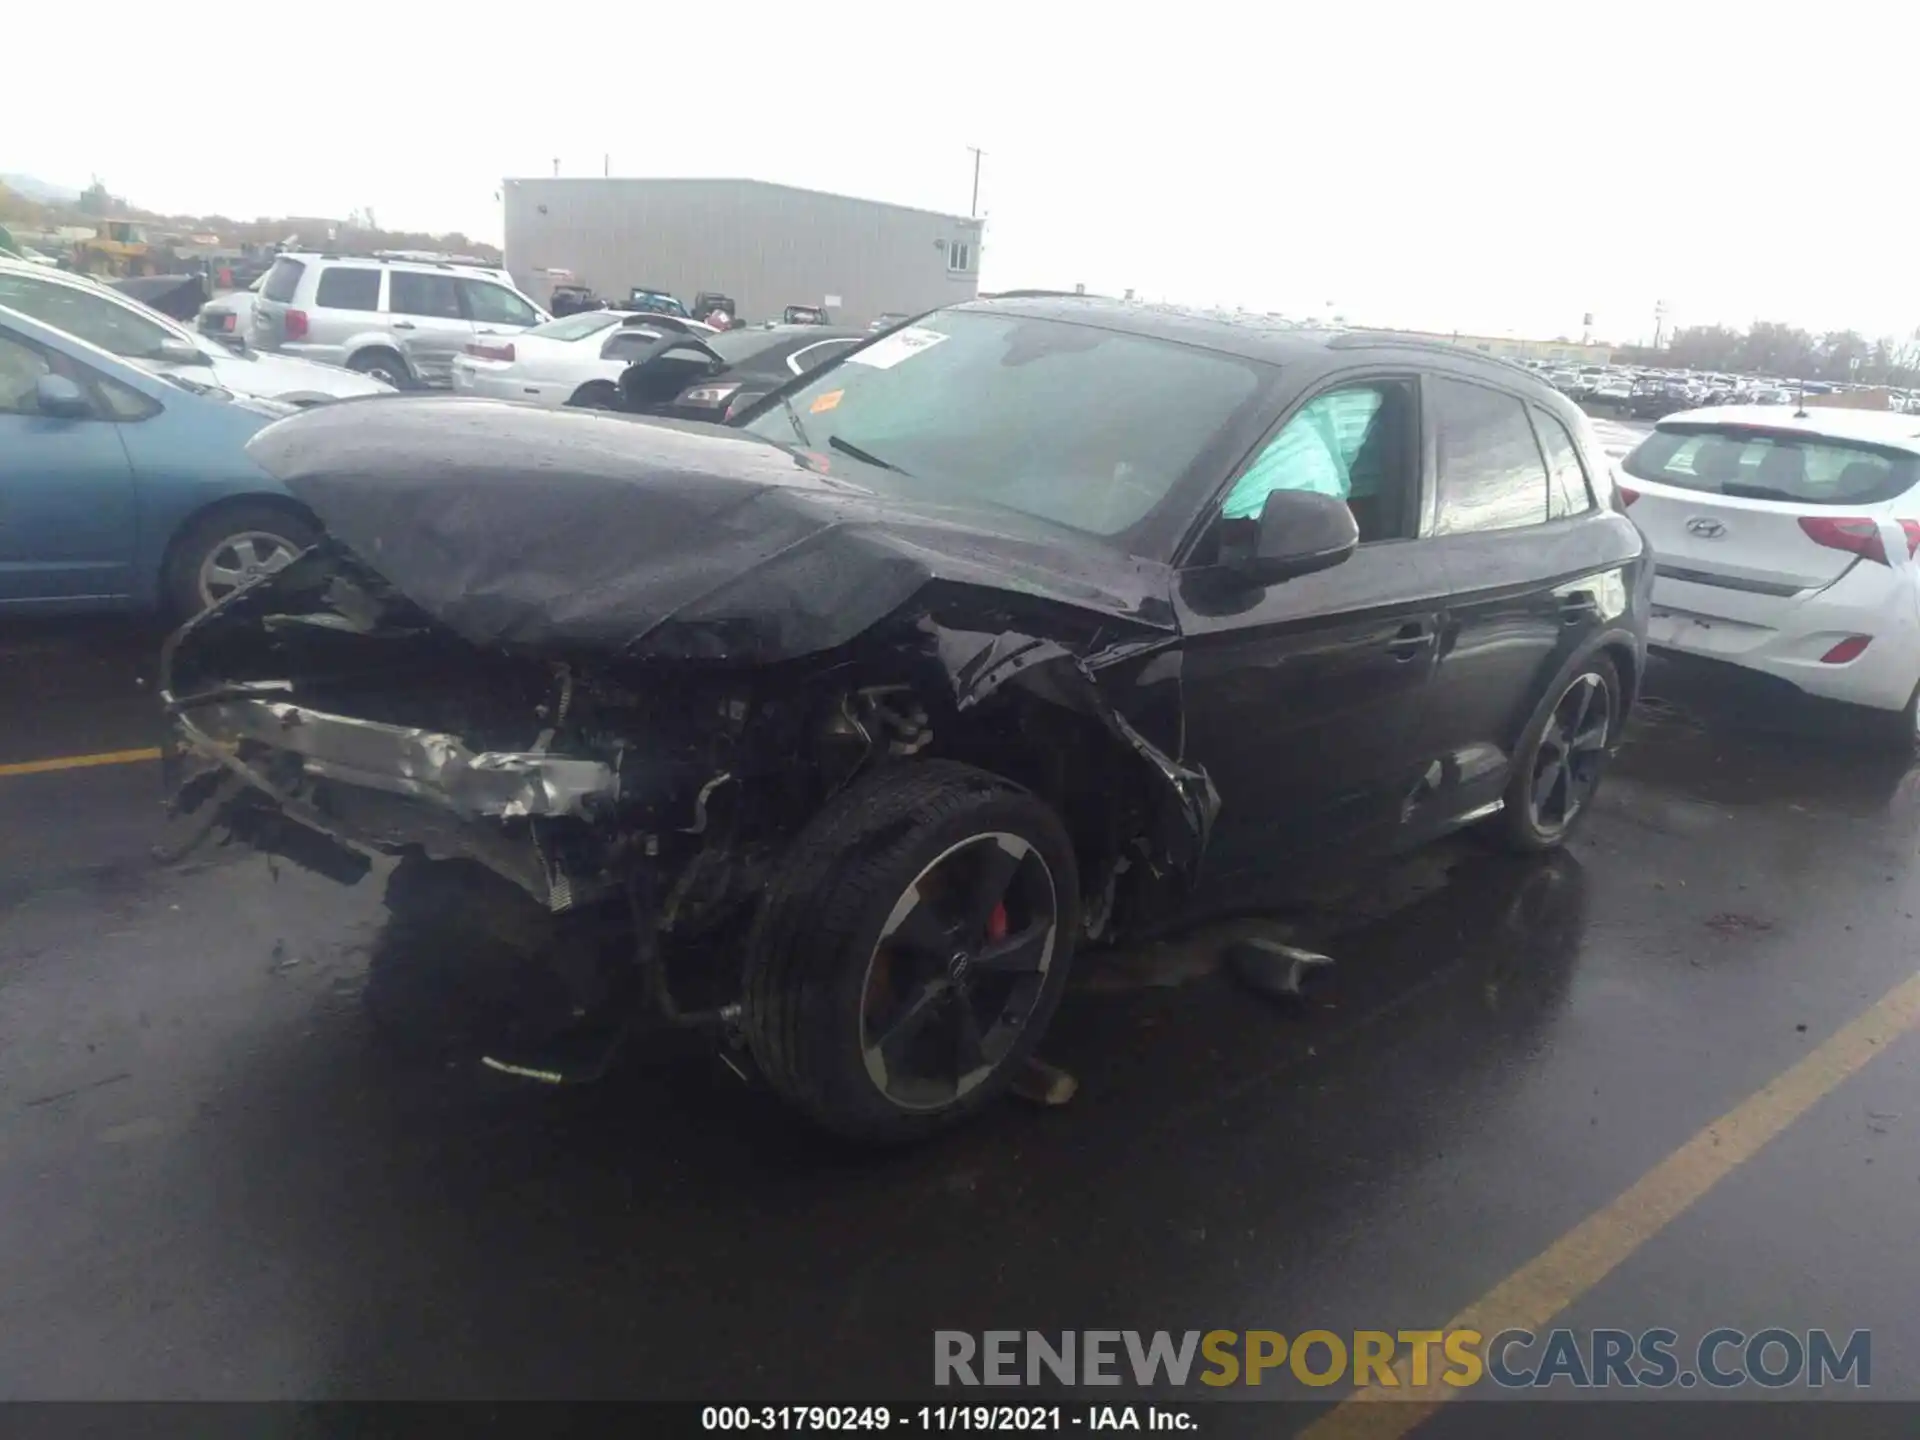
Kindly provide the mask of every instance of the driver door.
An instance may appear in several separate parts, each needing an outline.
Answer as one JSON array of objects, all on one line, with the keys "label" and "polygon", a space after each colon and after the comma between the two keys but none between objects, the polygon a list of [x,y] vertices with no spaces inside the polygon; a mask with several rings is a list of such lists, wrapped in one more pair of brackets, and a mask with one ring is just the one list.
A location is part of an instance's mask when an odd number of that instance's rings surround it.
[{"label": "driver door", "polygon": [[1261,589],[1238,584],[1213,563],[1214,535],[1204,534],[1175,585],[1184,644],[1185,760],[1205,767],[1222,799],[1204,875],[1207,882],[1293,879],[1359,851],[1391,848],[1425,770],[1418,754],[1422,708],[1431,680],[1445,581],[1419,537],[1426,471],[1417,379],[1389,375],[1339,379],[1306,398],[1273,428],[1216,504],[1222,517],[1257,514],[1268,490],[1282,488],[1321,490],[1347,500],[1360,530],[1360,546],[1343,564]]}]

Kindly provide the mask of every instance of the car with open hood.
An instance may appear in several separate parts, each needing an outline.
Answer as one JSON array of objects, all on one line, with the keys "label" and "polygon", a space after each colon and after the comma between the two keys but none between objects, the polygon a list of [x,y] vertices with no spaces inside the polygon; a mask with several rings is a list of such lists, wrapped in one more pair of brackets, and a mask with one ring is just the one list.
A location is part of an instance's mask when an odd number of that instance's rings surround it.
[{"label": "car with open hood", "polygon": [[958,304],[876,339],[769,394],[726,426],[483,401],[411,399],[299,415],[262,431],[251,454],[326,526],[322,544],[173,635],[161,664],[174,814],[351,883],[382,865],[391,919],[375,978],[432,943],[539,964],[557,999],[487,1056],[496,1068],[548,1082],[587,1078],[649,1021],[702,1027],[804,1114],[849,1137],[900,1141],[952,1124],[1007,1088],[1043,1034],[1079,949],[1351,874],[1377,857],[1477,821],[1523,851],[1556,847],[1586,812],[1640,681],[1651,565],[1583,415],[1521,368],[1434,342],[1070,297]]}]

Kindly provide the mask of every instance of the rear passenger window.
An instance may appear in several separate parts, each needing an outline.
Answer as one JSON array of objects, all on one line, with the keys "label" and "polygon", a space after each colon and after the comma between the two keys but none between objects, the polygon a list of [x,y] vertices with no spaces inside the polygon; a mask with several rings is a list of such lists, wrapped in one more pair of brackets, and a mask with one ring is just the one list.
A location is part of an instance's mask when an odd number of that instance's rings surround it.
[{"label": "rear passenger window", "polygon": [[318,307],[370,312],[378,309],[381,271],[366,268],[334,266],[324,270],[318,285],[315,302]]},{"label": "rear passenger window", "polygon": [[262,298],[279,303],[292,301],[305,268],[302,262],[285,257],[277,258],[261,286]]},{"label": "rear passenger window", "polygon": [[1501,392],[1449,379],[1435,378],[1431,383],[1438,442],[1438,506],[1434,534],[1441,535],[1498,530],[1542,523],[1548,518],[1549,476],[1522,401]]},{"label": "rear passenger window", "polygon": [[1585,471],[1572,437],[1563,422],[1536,407],[1532,412],[1537,430],[1547,461],[1551,482],[1549,493],[1549,517],[1556,519],[1581,514],[1595,508]]},{"label": "rear passenger window", "polygon": [[456,281],[453,276],[394,270],[389,276],[389,309],[390,313],[459,320],[463,318]]}]

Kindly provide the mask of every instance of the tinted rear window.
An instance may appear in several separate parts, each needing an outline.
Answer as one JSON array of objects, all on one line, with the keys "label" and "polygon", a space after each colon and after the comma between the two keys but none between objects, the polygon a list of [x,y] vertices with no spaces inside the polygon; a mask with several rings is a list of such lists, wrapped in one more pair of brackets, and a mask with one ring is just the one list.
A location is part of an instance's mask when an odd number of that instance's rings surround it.
[{"label": "tinted rear window", "polygon": [[1658,429],[1620,463],[1628,475],[1686,489],[1734,496],[1823,505],[1859,505],[1887,500],[1909,489],[1919,477],[1920,461],[1911,455],[1838,441],[1736,427],[1681,427]]},{"label": "tinted rear window", "polygon": [[323,270],[317,289],[315,304],[320,307],[360,311],[374,311],[378,308],[380,274],[378,270],[354,267],[332,266]]},{"label": "tinted rear window", "polygon": [[277,259],[263,282],[260,293],[266,299],[282,303],[292,300],[305,269],[303,262],[284,257]]},{"label": "tinted rear window", "polygon": [[818,337],[796,339],[791,331],[783,333],[778,331],[746,329],[725,331],[702,338],[704,343],[732,365],[739,365],[763,353],[779,347],[784,350],[796,348],[801,344],[814,343]]}]

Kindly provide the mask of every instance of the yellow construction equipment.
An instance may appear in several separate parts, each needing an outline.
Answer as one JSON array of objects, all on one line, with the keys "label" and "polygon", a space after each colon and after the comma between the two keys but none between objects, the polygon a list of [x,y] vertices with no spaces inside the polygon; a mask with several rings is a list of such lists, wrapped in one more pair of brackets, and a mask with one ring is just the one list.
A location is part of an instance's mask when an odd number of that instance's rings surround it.
[{"label": "yellow construction equipment", "polygon": [[72,267],[81,273],[115,276],[133,276],[151,273],[151,255],[143,228],[135,222],[120,220],[98,220],[94,238],[75,242],[72,257]]}]

